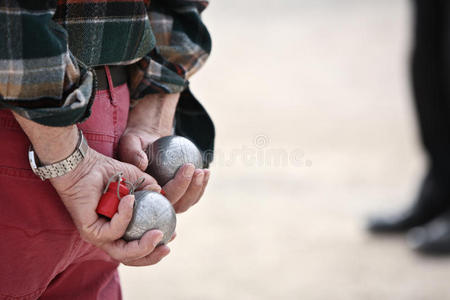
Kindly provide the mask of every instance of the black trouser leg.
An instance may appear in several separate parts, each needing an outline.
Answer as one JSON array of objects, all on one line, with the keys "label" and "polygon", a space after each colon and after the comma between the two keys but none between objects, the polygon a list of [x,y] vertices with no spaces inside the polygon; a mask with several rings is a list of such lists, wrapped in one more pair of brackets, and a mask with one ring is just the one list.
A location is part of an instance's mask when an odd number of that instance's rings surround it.
[{"label": "black trouser leg", "polygon": [[414,43],[412,57],[412,80],[413,92],[418,119],[422,142],[428,158],[430,171],[437,182],[442,188],[447,188],[450,171],[450,1],[444,0],[415,0],[415,18]]},{"label": "black trouser leg", "polygon": [[397,215],[391,216],[382,216],[374,218],[369,222],[369,229],[373,232],[401,232],[428,223],[447,210],[450,204],[450,186],[449,181],[450,175],[450,0],[414,0],[415,14],[414,42],[411,65],[412,82],[414,101],[416,108],[422,143],[428,159],[428,173],[423,182],[416,200],[411,208]]}]

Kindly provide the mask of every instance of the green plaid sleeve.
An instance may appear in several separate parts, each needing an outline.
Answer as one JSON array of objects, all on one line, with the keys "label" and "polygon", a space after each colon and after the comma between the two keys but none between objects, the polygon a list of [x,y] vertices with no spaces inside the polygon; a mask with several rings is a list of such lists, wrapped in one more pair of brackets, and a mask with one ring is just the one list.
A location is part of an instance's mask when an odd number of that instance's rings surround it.
[{"label": "green plaid sleeve", "polygon": [[177,93],[186,89],[189,77],[197,71],[206,61],[211,50],[211,41],[209,33],[202,21],[200,14],[208,6],[208,1],[190,0],[152,0],[148,12],[153,32],[156,39],[156,47],[142,59],[130,67],[131,77],[130,81],[131,99],[139,99],[150,93]]},{"label": "green plaid sleeve", "polygon": [[67,32],[52,20],[56,6],[56,1],[21,1],[9,0],[0,2],[0,108],[8,108],[29,119],[44,125],[53,126],[65,126],[79,122],[88,117],[94,89],[94,73],[76,60],[69,50],[67,44]]}]

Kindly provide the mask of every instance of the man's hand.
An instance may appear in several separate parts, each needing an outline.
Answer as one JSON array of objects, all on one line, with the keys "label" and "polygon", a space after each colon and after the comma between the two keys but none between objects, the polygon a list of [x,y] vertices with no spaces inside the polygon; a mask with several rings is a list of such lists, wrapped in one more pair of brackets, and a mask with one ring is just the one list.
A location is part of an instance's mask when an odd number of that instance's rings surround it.
[{"label": "man's hand", "polygon": [[[75,169],[62,176],[49,180],[58,193],[71,216],[77,229],[83,239],[101,248],[113,258],[127,265],[136,266],[151,265],[156,263],[169,253],[170,249],[166,246],[155,247],[162,238],[162,232],[156,230],[148,231],[139,241],[126,242],[121,239],[132,217],[134,196],[125,196],[120,202],[118,211],[110,221],[98,216],[95,211],[99,200],[107,183],[108,179],[119,172],[123,172],[123,176],[132,183],[143,177],[144,179],[141,188],[159,191],[160,187],[153,178],[132,165],[118,161],[102,155],[94,150],[89,148],[84,158]],[[44,126],[14,114],[16,119],[29,138],[42,164],[50,164],[67,157],[74,151],[78,138],[78,129],[74,125],[66,127],[52,127]]]},{"label": "man's hand", "polygon": [[102,155],[94,150],[89,149],[86,156],[76,169],[63,176],[51,179],[52,184],[58,193],[70,214],[82,238],[102,249],[113,258],[127,265],[136,266],[151,265],[160,261],[170,250],[166,245],[155,248],[162,238],[162,232],[155,230],[147,232],[140,240],[128,242],[121,239],[132,217],[134,200],[134,196],[127,196],[121,199],[117,212],[110,221],[98,216],[95,211],[101,196],[109,178],[121,171],[128,182],[138,182],[140,177],[145,179],[141,186],[143,189],[159,191],[160,187],[152,177],[133,166]]},{"label": "man's hand", "polygon": [[[173,128],[173,120],[179,96],[179,94],[153,94],[147,96],[139,101],[135,107],[130,112],[127,127],[120,141],[119,148],[119,156],[122,161],[127,162],[136,166],[143,171],[147,168],[148,162],[147,154],[145,152],[149,145],[162,136],[167,136],[172,134]],[[210,171],[206,169],[197,169],[191,164],[187,164],[180,168],[175,178],[168,182],[163,188],[166,193],[166,197],[171,201],[177,213],[185,212],[190,207],[198,202],[205,190],[210,176]]]}]

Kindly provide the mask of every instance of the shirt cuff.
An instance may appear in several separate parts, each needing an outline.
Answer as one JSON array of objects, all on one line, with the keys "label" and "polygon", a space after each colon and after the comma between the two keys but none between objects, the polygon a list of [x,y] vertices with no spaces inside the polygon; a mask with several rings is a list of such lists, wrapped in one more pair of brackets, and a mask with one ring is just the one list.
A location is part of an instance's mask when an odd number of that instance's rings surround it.
[{"label": "shirt cuff", "polygon": [[[95,97],[96,83],[95,73],[92,69],[88,68],[80,63],[79,65],[80,75],[78,80],[78,84],[73,84],[71,88],[63,93],[63,100],[56,100],[60,104],[57,106],[51,104],[55,103],[55,99],[49,98],[41,98],[37,101],[35,100],[27,101],[25,100],[3,99],[0,94],[0,108],[4,108],[9,109],[30,120],[46,126],[62,127],[85,121],[90,116],[92,103]],[[44,103],[50,103],[46,106]],[[39,103],[38,107],[35,106]]]},{"label": "shirt cuff", "polygon": [[132,65],[128,66],[130,97],[132,102],[142,98],[147,94],[164,93],[180,93],[188,87],[189,82],[185,77],[184,79],[183,71],[176,72],[176,66],[161,58],[156,47],[151,53]]}]

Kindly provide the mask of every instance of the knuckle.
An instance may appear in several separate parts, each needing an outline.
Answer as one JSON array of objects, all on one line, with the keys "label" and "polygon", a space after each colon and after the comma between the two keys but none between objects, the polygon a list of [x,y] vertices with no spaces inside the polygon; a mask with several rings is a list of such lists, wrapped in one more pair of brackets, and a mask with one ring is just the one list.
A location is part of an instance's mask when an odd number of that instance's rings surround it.
[{"label": "knuckle", "polygon": [[99,232],[95,231],[82,230],[81,232],[80,230],[80,235],[81,239],[92,244],[97,246],[101,245],[106,241],[105,237],[101,236]]},{"label": "knuckle", "polygon": [[[115,228],[111,229],[108,233],[108,240],[110,241],[115,240],[119,238],[120,238],[121,234],[121,232],[118,228]],[[102,242],[107,240],[105,239],[106,240],[102,240]]]},{"label": "knuckle", "polygon": [[135,251],[126,250],[122,257],[122,261],[129,262],[130,262],[137,259],[139,257],[138,253],[135,253]]},{"label": "knuckle", "polygon": [[154,265],[155,263],[154,259],[150,257],[151,258],[146,258],[143,262],[142,264],[146,266]]},{"label": "knuckle", "polygon": [[80,229],[79,232],[81,239],[87,242],[94,243],[96,241],[94,232],[93,232],[89,230],[85,227],[84,227]]},{"label": "knuckle", "polygon": [[115,251],[112,249],[108,251],[105,250],[112,258],[118,261],[123,263],[127,262],[126,257],[122,251]]},{"label": "knuckle", "polygon": [[110,253],[110,256],[114,259],[123,263],[127,263],[126,257],[122,256],[124,255],[118,254],[113,254],[111,255]]},{"label": "knuckle", "polygon": [[151,259],[151,264],[153,265],[158,263],[168,254],[164,255],[160,254],[162,255],[158,255],[158,256]]},{"label": "knuckle", "polygon": [[81,231],[80,234],[81,239],[86,242],[91,242],[91,236],[87,233],[83,231]]}]

